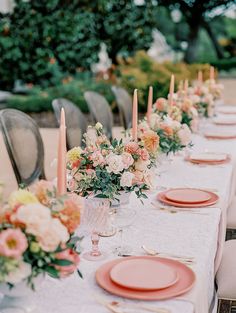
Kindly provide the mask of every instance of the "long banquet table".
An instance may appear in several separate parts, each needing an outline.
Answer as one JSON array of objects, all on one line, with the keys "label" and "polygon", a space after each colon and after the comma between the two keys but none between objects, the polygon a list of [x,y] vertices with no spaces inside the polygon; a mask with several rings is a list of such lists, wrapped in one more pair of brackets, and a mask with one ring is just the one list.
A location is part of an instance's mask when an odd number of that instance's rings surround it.
[{"label": "long banquet table", "polygon": [[[198,135],[194,135],[193,141],[194,145],[193,150],[198,151],[208,150],[218,152],[226,152],[232,155],[231,162],[222,165],[208,166],[198,166],[185,161],[183,155],[175,156],[173,160],[169,165],[167,171],[156,177],[156,187],[195,187],[215,189],[220,198],[219,202],[211,207],[199,209],[203,214],[194,214],[190,212],[181,212],[174,214],[155,209],[151,203],[156,201],[157,189],[149,193],[143,204],[132,195],[129,206],[136,210],[137,216],[133,224],[126,232],[125,241],[132,246],[134,255],[144,255],[140,245],[145,245],[163,252],[182,255],[193,256],[196,261],[192,268],[196,274],[196,282],[194,288],[189,292],[177,298],[163,301],[152,301],[147,304],[154,307],[162,307],[169,308],[172,313],[208,313],[215,299],[214,284],[214,277],[221,258],[226,226],[226,213],[235,191],[235,174],[236,140],[208,140]],[[119,298],[106,292],[96,285],[95,278],[95,271],[101,264],[117,257],[111,253],[113,247],[119,238],[115,237],[101,238],[101,249],[108,253],[107,259],[99,262],[91,262],[81,259],[80,269],[85,279],[82,280],[75,274],[65,279],[58,281],[48,278],[41,289],[35,296],[35,301],[38,313],[66,313],[102,313],[108,312],[106,308],[96,302],[94,298],[98,295],[109,301]],[[83,245],[86,251],[90,246],[89,238],[84,238]],[[124,301],[133,302],[127,299],[120,299]]]}]

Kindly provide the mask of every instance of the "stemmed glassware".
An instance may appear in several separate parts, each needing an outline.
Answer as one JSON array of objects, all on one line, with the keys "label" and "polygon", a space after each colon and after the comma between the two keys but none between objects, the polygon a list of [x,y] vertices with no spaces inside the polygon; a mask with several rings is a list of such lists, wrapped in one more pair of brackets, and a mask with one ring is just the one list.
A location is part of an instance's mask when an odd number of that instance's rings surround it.
[{"label": "stemmed glassware", "polygon": [[91,233],[92,250],[83,254],[83,257],[88,260],[93,261],[104,259],[106,255],[99,250],[99,232],[102,232],[106,226],[109,215],[109,211],[110,203],[108,199],[93,198],[85,199],[85,206],[84,211],[82,217],[82,224],[86,230],[87,230]]},{"label": "stemmed glassware", "polygon": [[116,210],[114,210],[112,215],[111,216],[111,220],[113,225],[117,230],[119,234],[119,242],[118,246],[115,247],[113,252],[119,256],[129,255],[132,251],[131,247],[127,245],[124,245],[123,240],[124,230],[126,229],[133,224],[134,221],[136,216],[136,211],[130,209],[126,207],[120,207]]}]

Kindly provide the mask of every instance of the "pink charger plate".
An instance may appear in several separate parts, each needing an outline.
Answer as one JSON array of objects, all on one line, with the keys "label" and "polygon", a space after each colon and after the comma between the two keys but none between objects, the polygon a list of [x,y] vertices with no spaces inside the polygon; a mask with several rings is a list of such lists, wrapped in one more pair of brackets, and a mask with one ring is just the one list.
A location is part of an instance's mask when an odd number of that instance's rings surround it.
[{"label": "pink charger plate", "polygon": [[123,287],[142,291],[151,290],[163,289],[169,287],[173,285],[177,282],[178,278],[177,272],[171,267],[158,261],[157,259],[149,259],[129,259],[124,261],[117,264],[111,269],[110,273],[110,277],[113,282]]},{"label": "pink charger plate", "polygon": [[157,199],[163,203],[177,207],[186,208],[198,208],[210,206],[214,204],[219,200],[219,196],[213,192],[207,191],[211,197],[210,199],[204,202],[194,203],[184,203],[172,201],[167,199],[165,195],[168,190],[166,191],[161,192],[157,195]]},{"label": "pink charger plate", "polygon": [[218,135],[210,134],[205,133],[204,136],[208,139],[224,140],[236,139],[236,133],[234,134],[235,133],[229,134],[225,133],[225,134],[223,133],[222,135]]},{"label": "pink charger plate", "polygon": [[166,191],[165,196],[168,200],[175,202],[185,203],[189,204],[205,202],[211,199],[211,195],[206,191],[194,188],[174,188]]},{"label": "pink charger plate", "polygon": [[217,165],[229,163],[231,159],[230,155],[227,155],[226,159],[217,161],[215,160],[203,160],[191,159],[191,157],[186,157],[185,160],[192,163],[197,164],[213,165]]},{"label": "pink charger plate", "polygon": [[113,282],[110,277],[110,272],[114,266],[125,260],[121,259],[117,259],[106,263],[101,266],[96,272],[96,280],[99,286],[111,293],[115,295],[123,297],[132,299],[145,300],[161,300],[175,297],[185,293],[190,290],[193,286],[196,280],[195,273],[187,266],[182,263],[175,260],[164,258],[148,256],[140,256],[136,257],[129,257],[129,259],[141,259],[146,260],[150,258],[171,267],[176,271],[179,278],[175,284],[167,288],[149,291],[145,291],[126,288],[119,285]]}]

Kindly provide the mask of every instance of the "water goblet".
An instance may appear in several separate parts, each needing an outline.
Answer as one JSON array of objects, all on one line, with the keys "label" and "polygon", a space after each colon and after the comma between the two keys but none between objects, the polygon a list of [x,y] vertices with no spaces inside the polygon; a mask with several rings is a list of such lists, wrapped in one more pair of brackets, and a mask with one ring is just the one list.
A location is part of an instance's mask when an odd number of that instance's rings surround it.
[{"label": "water goblet", "polygon": [[93,261],[100,260],[104,259],[106,255],[99,250],[99,240],[100,238],[99,233],[103,231],[106,226],[109,212],[110,203],[108,199],[93,198],[85,199],[85,206],[82,218],[82,225],[91,233],[92,250],[83,254],[83,257],[87,260]]},{"label": "water goblet", "polygon": [[126,245],[123,244],[124,230],[129,228],[133,223],[135,219],[136,215],[136,211],[128,208],[120,207],[119,209],[114,211],[112,215],[112,222],[113,226],[117,228],[119,235],[119,245],[114,248],[114,253],[118,255],[118,256],[122,256],[130,254],[132,252],[132,248],[130,246]]}]

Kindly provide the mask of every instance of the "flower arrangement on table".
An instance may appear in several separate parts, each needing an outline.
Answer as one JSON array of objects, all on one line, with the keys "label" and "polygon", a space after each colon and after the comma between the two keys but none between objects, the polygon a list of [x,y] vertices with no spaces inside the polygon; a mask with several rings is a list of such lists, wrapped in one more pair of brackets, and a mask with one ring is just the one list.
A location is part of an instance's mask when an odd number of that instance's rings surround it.
[{"label": "flower arrangement on table", "polygon": [[216,79],[208,79],[210,80],[206,80],[204,83],[205,88],[207,88],[209,92],[212,96],[214,101],[217,100],[221,99],[224,88],[223,84],[218,83],[214,80]]},{"label": "flower arrangement on table", "polygon": [[212,117],[212,116],[214,112],[214,100],[212,95],[209,91],[208,87],[202,84],[203,85],[198,85],[194,87],[190,87],[188,90],[188,96],[191,100],[196,108],[200,116],[208,118],[208,117]]},{"label": "flower arrangement on table", "polygon": [[28,286],[34,289],[34,282],[36,277],[44,274],[48,274],[55,278],[59,278],[64,277],[74,272],[77,268],[79,261],[79,256],[76,250],[77,245],[80,238],[72,235],[80,223],[80,212],[83,207],[82,199],[76,195],[67,195],[56,197],[56,189],[51,182],[43,181],[39,181],[33,188],[32,192],[22,189],[13,192],[9,197],[8,201],[0,211],[0,283],[5,283],[12,287],[21,282],[26,282]]},{"label": "flower arrangement on table", "polygon": [[68,187],[70,191],[86,197],[93,196],[100,198],[107,198],[111,200],[117,199],[121,191],[130,192],[134,190],[138,198],[146,198],[145,191],[149,189],[152,185],[153,174],[151,168],[154,164],[151,154],[158,144],[158,139],[155,133],[155,139],[152,136],[143,138],[142,142],[133,141],[130,137],[119,141],[115,139],[110,142],[103,132],[102,124],[98,123],[93,127],[89,127],[88,131],[84,136],[85,148],[77,147],[67,152],[67,166],[69,173]]},{"label": "flower arrangement on table", "polygon": [[175,153],[187,147],[192,147],[191,140],[191,132],[188,126],[177,121],[172,119],[168,114],[161,116],[156,112],[153,112],[150,116],[149,124],[146,118],[141,121],[138,126],[138,134],[140,139],[147,133],[151,131],[156,133],[159,138],[159,152],[163,153],[167,155],[172,152]]},{"label": "flower arrangement on table", "polygon": [[179,122],[182,124],[186,124],[193,132],[197,131],[198,125],[198,113],[192,102],[189,98],[184,98],[181,93],[176,93],[174,94],[173,95],[173,103],[174,104],[170,105],[168,100],[164,98],[158,98],[155,103],[154,106],[154,111],[158,114],[163,118],[166,116],[168,116],[175,121]]}]

